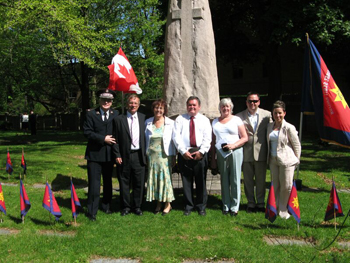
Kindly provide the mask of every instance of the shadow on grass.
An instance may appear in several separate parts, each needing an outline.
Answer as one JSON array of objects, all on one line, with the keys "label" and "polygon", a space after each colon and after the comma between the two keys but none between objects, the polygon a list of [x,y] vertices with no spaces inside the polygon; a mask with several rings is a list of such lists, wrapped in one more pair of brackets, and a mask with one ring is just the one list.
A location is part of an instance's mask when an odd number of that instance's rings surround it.
[{"label": "shadow on grass", "polygon": [[[45,226],[49,226],[54,224],[54,221],[56,221],[54,216],[52,215],[51,214],[51,218],[49,214],[47,216],[47,221],[40,220],[35,218],[29,217],[29,218],[34,224],[39,225]],[[49,213],[48,211],[47,213]]]},{"label": "shadow on grass", "polygon": [[[71,177],[67,175],[57,174],[55,178],[54,178],[51,183],[53,192],[54,191],[67,190],[70,190],[71,182]],[[87,187],[88,185],[86,180],[77,178],[72,178],[72,179],[75,189],[79,189]]]},{"label": "shadow on grass", "polygon": [[18,133],[12,132],[14,133],[6,133],[6,137],[0,135],[0,140],[2,145],[22,145],[35,144],[39,142],[47,142],[49,141],[60,142],[64,143],[60,145],[74,145],[87,142],[87,139],[84,137],[82,132],[74,132],[52,131],[44,131],[42,130],[37,132],[37,136],[25,135]]},{"label": "shadow on grass", "polygon": [[21,218],[12,216],[10,215],[8,215],[8,218],[13,221],[13,222],[17,224],[21,224],[22,222]]}]

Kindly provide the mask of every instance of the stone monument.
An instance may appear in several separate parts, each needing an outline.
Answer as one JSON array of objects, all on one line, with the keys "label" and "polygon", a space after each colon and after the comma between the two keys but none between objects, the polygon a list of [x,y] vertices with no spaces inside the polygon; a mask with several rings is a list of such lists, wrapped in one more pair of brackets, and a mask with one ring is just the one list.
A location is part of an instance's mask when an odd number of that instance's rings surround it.
[{"label": "stone monument", "polygon": [[164,83],[164,93],[168,108],[168,116],[186,113],[186,101],[189,96],[193,95],[199,97],[201,101],[201,108],[200,112],[210,118],[217,117],[219,114],[218,108],[219,100],[219,92],[216,61],[214,36],[213,32],[211,16],[208,0],[170,0],[169,4],[166,28],[166,34]]}]

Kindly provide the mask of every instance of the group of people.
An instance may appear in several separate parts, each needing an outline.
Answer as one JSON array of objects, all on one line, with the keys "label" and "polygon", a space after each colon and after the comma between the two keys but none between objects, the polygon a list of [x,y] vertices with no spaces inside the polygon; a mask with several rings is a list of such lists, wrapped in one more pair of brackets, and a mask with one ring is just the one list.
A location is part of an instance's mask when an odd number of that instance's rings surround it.
[{"label": "group of people", "polygon": [[[237,216],[239,211],[242,167],[244,178],[244,189],[248,202],[247,213],[265,211],[265,195],[266,167],[270,165],[271,177],[274,182],[278,212],[282,218],[288,218],[287,204],[292,185],[294,170],[300,159],[301,148],[295,127],[284,120],[286,112],[285,105],[281,100],[273,104],[273,123],[271,112],[260,108],[260,98],[257,92],[248,93],[246,103],[247,109],[235,115],[231,114],[234,106],[230,98],[221,99],[219,106],[220,116],[211,122],[207,117],[200,113],[201,101],[197,96],[191,96],[186,100],[187,113],[178,116],[174,121],[167,117],[167,106],[164,100],[160,99],[153,102],[152,109],[154,116],[146,120],[144,114],[138,112],[140,100],[136,94],[131,94],[127,101],[127,114],[119,115],[117,111],[111,108],[115,93],[109,89],[98,91],[99,107],[87,112],[84,128],[84,134],[88,139],[85,157],[87,161],[88,177],[88,217],[95,222],[99,206],[101,178],[101,173],[103,180],[103,190],[102,209],[107,213],[111,213],[110,206],[112,198],[112,173],[115,162],[117,166],[117,173],[120,189],[121,216],[125,216],[131,213],[141,216],[145,182],[147,180],[146,201],[156,201],[154,213],[168,214],[172,208],[171,203],[175,198],[171,180],[172,168],[177,161],[183,184],[184,206],[184,215],[188,216],[195,210],[201,216],[205,216],[207,201],[206,177],[209,166],[213,169],[218,168],[221,177],[222,213],[226,215]],[[196,187],[196,191],[194,199],[194,182]],[[210,164],[208,158],[211,153]]]}]

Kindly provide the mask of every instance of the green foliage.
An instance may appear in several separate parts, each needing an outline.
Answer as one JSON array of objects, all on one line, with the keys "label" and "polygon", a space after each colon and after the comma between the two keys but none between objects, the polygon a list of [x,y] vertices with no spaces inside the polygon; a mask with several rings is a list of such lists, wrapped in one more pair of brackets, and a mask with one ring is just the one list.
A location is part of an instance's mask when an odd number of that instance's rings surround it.
[{"label": "green foliage", "polygon": [[[107,67],[121,44],[137,75],[145,97],[159,96],[159,91],[162,84],[162,67],[163,55],[153,46],[161,33],[160,27],[165,23],[159,17],[157,9],[158,2],[154,0],[138,1],[123,0],[118,2],[101,0],[81,0],[77,1],[65,0],[56,1],[46,0],[40,1],[25,0],[21,1],[0,1],[0,12],[3,16],[0,25],[0,51],[2,55],[0,62],[0,75],[3,80],[0,86],[2,96],[6,96],[18,90],[27,96],[30,103],[40,102],[49,112],[68,112],[77,108],[71,106],[78,103],[78,107],[89,107],[91,91],[107,87],[109,75]],[[6,110],[5,99],[1,96],[1,106]]]}]

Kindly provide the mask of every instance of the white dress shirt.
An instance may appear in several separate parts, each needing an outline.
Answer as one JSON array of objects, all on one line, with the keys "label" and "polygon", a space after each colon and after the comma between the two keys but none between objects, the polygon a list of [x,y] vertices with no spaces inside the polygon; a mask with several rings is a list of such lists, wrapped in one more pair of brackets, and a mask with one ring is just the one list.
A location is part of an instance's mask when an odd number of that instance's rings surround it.
[{"label": "white dress shirt", "polygon": [[[175,121],[173,135],[173,141],[177,149],[182,156],[186,152],[191,148],[190,143],[190,117],[188,114],[184,114],[178,116]],[[212,130],[211,125],[209,119],[202,114],[198,113],[194,118],[195,130],[196,141],[196,145],[200,148],[199,150],[203,155],[209,151],[211,145],[212,135]]]},{"label": "white dress shirt", "polygon": [[135,145],[131,144],[131,150],[139,150],[140,148],[139,142],[140,134],[139,122],[137,112],[135,114],[131,115],[131,114],[128,110],[127,113],[127,119],[130,132],[131,132],[132,128],[131,126],[132,122],[132,117],[133,119],[133,123],[134,127],[132,137],[134,137],[130,139],[136,138],[135,139]]},{"label": "white dress shirt", "polygon": [[259,115],[257,111],[255,114],[252,115],[248,110],[248,117],[251,124],[253,128],[254,132],[255,132],[257,127]]}]

